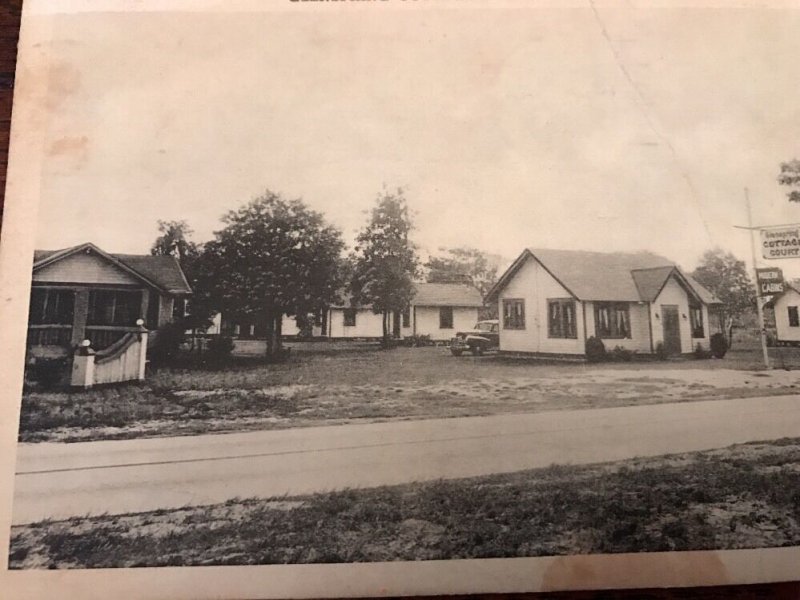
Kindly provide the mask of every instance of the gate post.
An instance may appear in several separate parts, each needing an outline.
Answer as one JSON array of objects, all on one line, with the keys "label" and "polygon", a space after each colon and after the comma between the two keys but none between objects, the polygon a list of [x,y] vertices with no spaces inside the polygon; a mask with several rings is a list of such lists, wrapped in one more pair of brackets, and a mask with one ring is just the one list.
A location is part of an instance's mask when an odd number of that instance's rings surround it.
[{"label": "gate post", "polygon": [[92,387],[94,382],[95,352],[91,347],[89,340],[83,340],[74,352],[70,385],[73,387],[86,389]]}]

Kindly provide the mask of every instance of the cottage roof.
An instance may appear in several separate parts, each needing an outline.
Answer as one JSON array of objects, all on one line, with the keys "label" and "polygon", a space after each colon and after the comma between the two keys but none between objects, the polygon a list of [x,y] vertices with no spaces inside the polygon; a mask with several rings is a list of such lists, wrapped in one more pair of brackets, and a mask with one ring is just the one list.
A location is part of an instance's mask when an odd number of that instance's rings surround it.
[{"label": "cottage roof", "polygon": [[[472,286],[452,283],[430,283],[416,282],[415,287],[415,295],[410,304],[418,306],[442,306],[465,307],[482,307],[483,303],[480,292]],[[342,293],[343,301],[336,304],[332,308],[368,308],[353,304],[351,294]]]},{"label": "cottage roof", "polygon": [[89,242],[61,250],[35,250],[33,269],[36,270],[81,251],[92,251],[133,274],[147,283],[163,291],[173,294],[191,294],[191,289],[176,258],[171,256],[159,256],[124,254],[108,254]]},{"label": "cottage roof", "polygon": [[483,307],[483,301],[480,292],[475,288],[469,285],[449,283],[415,283],[416,291],[412,304],[419,306],[444,306],[467,307]]},{"label": "cottage roof", "polygon": [[622,253],[605,253],[584,251],[539,249],[528,248],[512,265],[500,279],[488,296],[494,297],[527,259],[534,258],[577,299],[589,301],[625,301],[629,302],[652,301],[657,297],[669,277],[675,276],[681,284],[705,303],[710,304],[718,302],[709,291],[683,272],[671,261],[661,256],[648,252]]}]

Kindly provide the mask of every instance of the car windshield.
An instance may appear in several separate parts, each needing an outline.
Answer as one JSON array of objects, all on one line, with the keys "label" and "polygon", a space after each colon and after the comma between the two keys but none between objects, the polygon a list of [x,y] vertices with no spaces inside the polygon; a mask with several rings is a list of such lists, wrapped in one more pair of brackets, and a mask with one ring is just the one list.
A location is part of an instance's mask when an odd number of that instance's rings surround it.
[{"label": "car windshield", "polygon": [[481,331],[492,331],[493,329],[493,323],[489,322],[480,322],[476,325],[475,329]]}]

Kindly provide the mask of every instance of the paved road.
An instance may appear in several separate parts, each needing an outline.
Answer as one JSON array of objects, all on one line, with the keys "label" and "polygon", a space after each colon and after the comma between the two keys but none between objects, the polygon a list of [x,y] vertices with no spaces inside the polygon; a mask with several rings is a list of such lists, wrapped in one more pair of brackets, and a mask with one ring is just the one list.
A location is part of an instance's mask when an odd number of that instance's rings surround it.
[{"label": "paved road", "polygon": [[800,435],[800,395],[682,403],[619,408],[322,427],[263,432],[68,444],[20,444],[15,485],[14,523],[86,514],[117,513],[220,502],[234,497],[269,496],[498,473],[558,464],[579,464],[721,447],[740,442]]}]

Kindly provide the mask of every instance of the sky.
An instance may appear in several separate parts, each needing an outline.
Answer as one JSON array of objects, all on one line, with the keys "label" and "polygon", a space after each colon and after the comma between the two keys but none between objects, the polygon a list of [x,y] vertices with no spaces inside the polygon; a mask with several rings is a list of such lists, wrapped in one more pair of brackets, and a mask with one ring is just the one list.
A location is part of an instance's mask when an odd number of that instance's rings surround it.
[{"label": "sky", "polygon": [[[573,8],[504,8],[471,4],[444,10],[423,2],[416,10],[395,10],[388,1],[375,8],[345,4],[323,10],[305,3],[282,3],[281,10],[252,13],[88,13],[55,17],[50,50],[49,120],[42,175],[37,247],[51,250],[91,240],[109,252],[146,253],[157,234],[157,220],[186,219],[203,242],[221,227],[220,217],[269,189],[319,209],[351,242],[381,189],[402,187],[415,215],[415,241],[425,253],[467,244],[512,260],[526,247],[616,251],[650,250],[693,269],[703,251],[718,246],[749,260],[749,234],[733,226],[747,224],[744,189],[748,187],[755,224],[800,223],[800,205],[790,204],[776,179],[781,162],[800,156],[800,11],[747,9],[623,9],[587,3]],[[791,276],[800,276],[800,259],[769,261]]]}]

